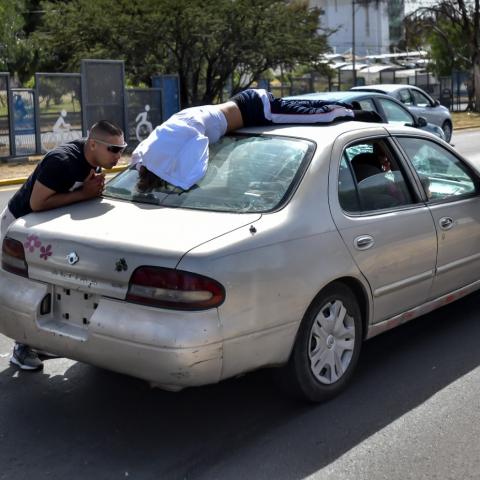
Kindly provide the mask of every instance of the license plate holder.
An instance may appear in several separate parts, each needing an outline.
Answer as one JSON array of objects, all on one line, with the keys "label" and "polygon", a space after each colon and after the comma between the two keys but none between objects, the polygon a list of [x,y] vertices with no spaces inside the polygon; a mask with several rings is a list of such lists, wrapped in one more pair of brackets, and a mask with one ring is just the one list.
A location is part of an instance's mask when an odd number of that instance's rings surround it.
[{"label": "license plate holder", "polygon": [[91,318],[98,305],[99,299],[98,295],[88,293],[67,288],[56,286],[54,290],[54,300],[53,304],[54,314],[57,319],[63,322],[67,322],[87,329]]}]

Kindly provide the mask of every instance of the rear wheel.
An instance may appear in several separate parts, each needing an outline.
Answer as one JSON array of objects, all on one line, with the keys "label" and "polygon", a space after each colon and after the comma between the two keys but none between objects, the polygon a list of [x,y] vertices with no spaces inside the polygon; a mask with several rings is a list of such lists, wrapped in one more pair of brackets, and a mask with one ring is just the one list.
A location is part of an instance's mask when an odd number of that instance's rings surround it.
[{"label": "rear wheel", "polygon": [[452,129],[453,131],[452,125],[449,121],[445,121],[442,126],[445,136],[445,139],[447,143],[451,143],[450,142],[452,135]]},{"label": "rear wheel", "polygon": [[307,312],[301,324],[290,360],[286,367],[278,372],[280,383],[291,392],[308,400],[314,402],[324,401],[335,396],[345,388],[352,376],[359,357],[362,341],[362,320],[357,300],[351,290],[343,284],[335,283],[326,288],[316,299]]}]

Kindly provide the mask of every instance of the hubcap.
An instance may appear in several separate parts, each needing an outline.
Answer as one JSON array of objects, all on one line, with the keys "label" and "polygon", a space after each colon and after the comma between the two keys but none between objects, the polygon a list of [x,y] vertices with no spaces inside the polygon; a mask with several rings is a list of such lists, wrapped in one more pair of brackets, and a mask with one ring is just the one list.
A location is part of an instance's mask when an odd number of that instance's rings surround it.
[{"label": "hubcap", "polygon": [[309,358],[312,372],[316,379],[324,384],[331,384],[339,380],[343,375],[347,369],[351,361],[355,343],[355,332],[354,319],[348,314],[343,302],[338,299],[324,305],[315,318],[310,334],[309,343]]}]

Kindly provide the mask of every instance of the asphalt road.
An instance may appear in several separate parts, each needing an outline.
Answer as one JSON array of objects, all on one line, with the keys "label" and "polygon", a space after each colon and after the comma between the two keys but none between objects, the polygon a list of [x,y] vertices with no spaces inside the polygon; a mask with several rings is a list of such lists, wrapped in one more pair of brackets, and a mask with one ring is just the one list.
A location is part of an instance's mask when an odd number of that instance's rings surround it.
[{"label": "asphalt road", "polygon": [[[215,385],[172,393],[152,389],[144,382],[64,359],[47,359],[42,373],[19,372],[7,364],[12,342],[0,335],[0,479],[126,479],[255,479],[298,480],[306,478],[339,480],[480,479],[480,350],[477,345],[480,335],[479,292],[365,343],[357,373],[350,388],[339,397],[324,405],[308,405],[289,399],[275,388],[268,371],[261,371]],[[480,152],[480,134],[465,133],[455,136],[454,141],[460,151]],[[0,205],[10,196],[11,192],[0,192]]]}]

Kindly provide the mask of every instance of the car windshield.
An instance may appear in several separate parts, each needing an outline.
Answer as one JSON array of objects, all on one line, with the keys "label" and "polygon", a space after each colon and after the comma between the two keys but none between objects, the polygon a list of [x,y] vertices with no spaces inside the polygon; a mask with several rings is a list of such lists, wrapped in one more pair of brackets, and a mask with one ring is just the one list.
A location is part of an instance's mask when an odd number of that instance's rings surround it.
[{"label": "car windshield", "polygon": [[132,167],[114,178],[105,187],[104,196],[143,203],[151,203],[164,206],[218,211],[247,213],[254,212],[266,212],[277,208],[288,196],[309,160],[315,144],[306,140],[275,136],[244,135],[224,136],[219,142],[209,147],[209,164],[205,177],[199,182],[187,191],[169,185],[156,188],[147,193],[140,193],[136,187],[139,178],[138,171]]}]

